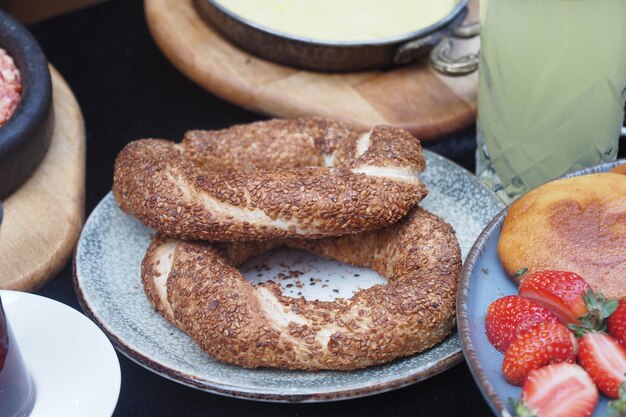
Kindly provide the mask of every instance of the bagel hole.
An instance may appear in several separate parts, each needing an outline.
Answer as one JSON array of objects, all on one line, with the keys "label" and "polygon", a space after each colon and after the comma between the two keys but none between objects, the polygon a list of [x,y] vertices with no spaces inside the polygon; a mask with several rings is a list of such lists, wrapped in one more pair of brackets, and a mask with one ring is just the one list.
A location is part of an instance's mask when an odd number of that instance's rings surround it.
[{"label": "bagel hole", "polygon": [[357,292],[379,284],[383,285],[387,284],[387,280],[376,272],[370,269],[350,265],[334,260],[326,259],[305,251],[286,248],[281,248],[250,259],[238,267],[244,277],[255,285],[270,281],[280,284],[283,295],[295,298],[303,297],[307,300],[332,301],[338,298],[350,298]]}]

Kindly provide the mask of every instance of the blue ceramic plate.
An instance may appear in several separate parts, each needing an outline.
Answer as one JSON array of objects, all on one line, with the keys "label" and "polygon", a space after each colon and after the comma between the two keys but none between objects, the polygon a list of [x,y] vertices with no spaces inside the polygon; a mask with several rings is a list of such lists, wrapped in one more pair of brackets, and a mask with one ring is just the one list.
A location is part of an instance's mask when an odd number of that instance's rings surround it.
[{"label": "blue ceramic plate", "polygon": [[[501,265],[497,255],[497,245],[501,232],[504,219],[507,213],[507,208],[496,216],[487,226],[474,244],[463,267],[457,297],[457,321],[464,354],[473,375],[483,395],[496,415],[501,415],[509,397],[519,399],[522,389],[508,384],[500,371],[503,355],[489,343],[484,330],[484,319],[489,304],[499,298],[508,295],[516,294],[518,290],[517,285],[508,278]],[[568,176],[575,176],[607,171],[625,161],[608,163],[574,173]],[[606,397],[602,396],[593,417],[605,416],[608,403]]]}]

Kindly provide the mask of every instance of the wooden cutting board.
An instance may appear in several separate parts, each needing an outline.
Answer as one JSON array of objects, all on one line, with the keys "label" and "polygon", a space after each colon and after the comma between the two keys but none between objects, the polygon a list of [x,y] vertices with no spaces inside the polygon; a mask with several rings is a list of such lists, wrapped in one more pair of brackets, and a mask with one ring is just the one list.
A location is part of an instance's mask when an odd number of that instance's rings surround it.
[{"label": "wooden cutting board", "polygon": [[24,291],[34,291],[54,277],[67,261],[76,242],[82,226],[84,214],[85,164],[85,134],[84,123],[78,103],[63,78],[54,68],[50,67],[52,77],[54,116],[54,129],[49,150],[41,164],[26,183],[4,201],[4,219],[0,227],[0,288]]},{"label": "wooden cutting board", "polygon": [[[306,71],[271,63],[244,52],[228,42],[202,20],[191,0],[144,0],[147,22],[155,41],[171,62],[188,77],[207,90],[224,99],[251,110],[272,116],[291,117],[316,115],[337,118],[359,127],[368,128],[376,124],[390,124],[405,128],[421,139],[432,139],[474,124],[476,117],[477,73],[461,77],[450,77],[439,74],[425,60],[413,65],[384,71],[372,71],[342,74],[329,74]],[[477,38],[470,41],[457,41],[457,53],[476,52],[480,46]],[[478,0],[471,0],[469,21],[477,20]]]}]

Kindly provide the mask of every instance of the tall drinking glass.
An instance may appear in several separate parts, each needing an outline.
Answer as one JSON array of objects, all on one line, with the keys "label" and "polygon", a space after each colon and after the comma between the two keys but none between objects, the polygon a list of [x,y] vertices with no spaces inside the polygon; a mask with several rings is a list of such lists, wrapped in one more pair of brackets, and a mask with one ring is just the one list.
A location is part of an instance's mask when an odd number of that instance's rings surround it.
[{"label": "tall drinking glass", "polygon": [[481,46],[479,70],[477,175],[506,201],[511,201],[528,190],[570,171],[615,159],[624,115],[624,88],[626,81],[626,0],[481,0],[480,9],[481,31]]},{"label": "tall drinking glass", "polygon": [[0,417],[23,417],[28,416],[33,406],[35,393],[31,379],[25,367],[23,360],[8,323],[2,305],[2,301],[0,297]]}]

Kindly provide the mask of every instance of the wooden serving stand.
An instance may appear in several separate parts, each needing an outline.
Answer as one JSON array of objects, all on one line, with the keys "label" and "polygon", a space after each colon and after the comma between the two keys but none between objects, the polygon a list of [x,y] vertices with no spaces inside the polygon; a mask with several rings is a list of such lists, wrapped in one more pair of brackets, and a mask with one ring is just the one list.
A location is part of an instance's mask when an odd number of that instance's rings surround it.
[{"label": "wooden serving stand", "polygon": [[[144,0],[147,22],[155,41],[171,62],[188,77],[205,89],[224,99],[256,112],[279,117],[324,116],[342,120],[355,126],[367,128],[377,124],[390,124],[405,128],[421,139],[430,139],[473,125],[476,118],[477,73],[459,77],[450,77],[439,74],[424,60],[413,65],[388,70],[338,74],[311,72],[276,64],[257,58],[228,42],[205,22],[197,12],[191,0]],[[459,54],[478,51],[478,38],[471,41],[456,42]],[[469,21],[477,21],[478,0],[471,0]]]},{"label": "wooden serving stand", "polygon": [[79,235],[84,217],[85,161],[85,128],[80,108],[70,89],[60,74],[50,65],[53,91],[54,129],[49,150],[43,161],[26,183],[4,201],[4,219],[0,227],[0,288],[24,291],[34,291],[54,277],[67,261]]}]

